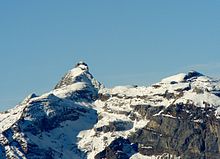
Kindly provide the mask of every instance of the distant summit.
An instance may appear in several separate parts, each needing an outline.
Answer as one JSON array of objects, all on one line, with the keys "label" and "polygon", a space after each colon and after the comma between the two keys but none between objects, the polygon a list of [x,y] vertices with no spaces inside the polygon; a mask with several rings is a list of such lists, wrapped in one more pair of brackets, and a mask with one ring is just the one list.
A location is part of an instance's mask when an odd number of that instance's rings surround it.
[{"label": "distant summit", "polygon": [[88,72],[89,68],[88,66],[85,62],[81,61],[79,62],[75,65],[75,68],[79,67],[80,68],[83,70],[87,70]]},{"label": "distant summit", "polygon": [[69,71],[58,83],[55,87],[54,89],[56,89],[70,85],[71,85],[78,82],[83,82],[87,85],[94,87],[96,89],[100,89],[102,86],[102,84],[95,79],[89,71],[89,67],[88,66],[85,62],[81,61],[77,63],[74,68]]},{"label": "distant summit", "polygon": [[187,80],[191,80],[195,78],[197,78],[205,75],[203,75],[203,74],[193,70],[191,71],[190,71],[187,73],[180,73],[176,75],[171,76],[163,79],[162,80],[161,82],[169,83],[170,82],[174,83],[177,82],[186,82]]}]

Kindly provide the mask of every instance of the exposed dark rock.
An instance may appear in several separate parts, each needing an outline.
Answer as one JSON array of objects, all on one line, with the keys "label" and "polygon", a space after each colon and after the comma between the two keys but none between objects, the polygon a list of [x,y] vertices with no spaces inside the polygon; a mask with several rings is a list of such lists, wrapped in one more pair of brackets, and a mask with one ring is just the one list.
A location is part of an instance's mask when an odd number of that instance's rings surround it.
[{"label": "exposed dark rock", "polygon": [[6,155],[5,146],[0,143],[0,158],[2,159],[6,159]]},{"label": "exposed dark rock", "polygon": [[170,84],[177,84],[179,82],[173,81],[171,81]]},{"label": "exposed dark rock", "polygon": [[184,78],[184,80],[188,80],[194,78],[202,76],[204,76],[204,75],[196,71],[192,71],[188,72],[188,73]]},{"label": "exposed dark rock", "polygon": [[175,94],[173,93],[168,92],[168,90],[166,90],[164,96],[163,97],[169,100],[172,99],[176,98],[175,97]]},{"label": "exposed dark rock", "polygon": [[191,89],[191,85],[188,86],[184,88],[180,88],[175,90],[175,91],[180,92],[189,91]]},{"label": "exposed dark rock", "polygon": [[212,91],[212,95],[213,94],[217,96],[220,97],[220,91]]},{"label": "exposed dark rock", "polygon": [[204,92],[204,90],[200,88],[196,87],[193,89],[193,92],[196,92],[198,94],[203,94]]},{"label": "exposed dark rock", "polygon": [[70,98],[72,100],[76,101],[80,101],[85,100],[89,102],[96,101],[94,100],[98,99],[98,92],[85,89],[84,90],[80,90],[76,91],[69,96],[68,98]]},{"label": "exposed dark rock", "polygon": [[[216,158],[220,157],[219,147],[220,127],[220,122],[214,117],[214,108],[200,108],[193,105],[176,104],[178,105],[173,105],[164,110],[161,114],[151,117],[149,122],[145,128],[138,130],[128,138],[133,143],[138,143],[139,147],[138,151],[142,154],[147,155],[162,155],[163,153],[167,153],[172,154],[177,156],[181,156],[181,158],[193,158],[197,159],[206,158]],[[147,111],[149,109],[144,109]]]},{"label": "exposed dark rock", "polygon": [[155,114],[159,113],[164,107],[162,106],[158,106],[142,105],[133,105],[135,106],[131,106],[134,110],[134,111],[139,113],[142,117],[143,118],[147,119],[150,118]]},{"label": "exposed dark rock", "polygon": [[81,68],[87,70],[89,69],[87,64],[85,62],[81,61],[79,62],[74,66],[76,67],[80,67],[80,65],[81,65],[85,66]]},{"label": "exposed dark rock", "polygon": [[99,93],[98,96],[99,96],[98,100],[99,99],[102,101],[107,101],[111,96],[108,94]]},{"label": "exposed dark rock", "polygon": [[95,158],[96,159],[128,159],[135,153],[137,152],[137,144],[133,144],[127,139],[125,139],[121,137],[120,137],[115,140],[104,150],[96,155]]},{"label": "exposed dark rock", "polygon": [[153,85],[151,86],[155,88],[160,88],[162,86],[160,85],[155,84]]},{"label": "exposed dark rock", "polygon": [[110,122],[109,125],[107,125],[100,127],[96,128],[96,131],[101,132],[107,133],[108,132],[120,131],[124,131],[132,129],[133,125],[133,124],[132,122],[124,121],[113,121],[115,122]]}]

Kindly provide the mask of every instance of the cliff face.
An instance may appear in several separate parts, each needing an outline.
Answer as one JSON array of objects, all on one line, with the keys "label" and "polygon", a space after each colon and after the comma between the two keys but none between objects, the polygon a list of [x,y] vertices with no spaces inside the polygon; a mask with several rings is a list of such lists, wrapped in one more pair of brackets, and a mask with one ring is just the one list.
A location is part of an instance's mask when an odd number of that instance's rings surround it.
[{"label": "cliff face", "polygon": [[68,72],[56,86],[54,90],[40,96],[33,94],[27,97],[23,102],[12,109],[0,114],[0,158],[4,159],[8,158],[23,159],[80,159],[87,158],[91,159],[95,158],[122,159],[175,158],[216,159],[220,157],[220,82],[195,71],[180,74],[166,78],[160,82],[148,87],[128,86],[120,86],[109,89],[102,86],[89,72],[88,64],[80,61],[73,69]]},{"label": "cliff face", "polygon": [[160,115],[152,115],[154,116],[149,118],[149,123],[142,129],[137,130],[137,131],[129,136],[130,141],[133,143],[138,143],[139,147],[139,151],[141,154],[150,156],[153,155],[161,155],[165,153],[171,154],[175,156],[180,156],[180,158],[216,158],[216,159],[220,157],[219,150],[219,143],[218,139],[220,136],[219,132],[220,128],[219,121],[216,119],[213,108],[199,108],[191,104],[184,104],[183,103],[179,104],[171,105],[165,109],[163,111]]},{"label": "cliff face", "polygon": [[[127,139],[123,138],[123,141],[128,139],[130,146],[136,144],[132,150],[137,153],[148,156],[161,156],[161,158],[165,154],[170,154],[172,156],[179,156],[179,158],[219,158],[219,132],[220,128],[219,122],[215,117],[213,113],[209,108],[201,109],[196,107],[192,105],[176,104],[178,105],[172,105],[165,109],[164,108],[162,114],[157,114],[153,113],[153,116],[146,118],[150,121],[142,128],[135,131],[130,134]],[[113,143],[119,139],[117,139],[112,142],[110,146],[106,147],[104,151],[95,156],[98,158],[112,158],[112,153],[116,155],[115,159],[116,158],[125,158],[117,156],[117,150],[121,153],[125,155],[127,154],[126,150],[115,149],[111,148],[117,144]],[[151,111],[151,107],[147,106],[148,107],[142,106],[142,110],[149,113]],[[204,112],[209,111],[208,115]],[[123,144],[120,146],[124,146],[123,142],[120,142]],[[188,112],[193,112],[192,114]]]},{"label": "cliff face", "polygon": [[[176,104],[164,109],[160,114],[154,114],[153,112],[153,116],[145,117],[149,120],[147,124],[142,128],[135,131],[129,135],[127,139],[123,139],[129,141],[130,145],[136,144],[137,149],[132,150],[144,156],[141,157],[145,156],[159,156],[162,158],[189,158],[209,158],[216,159],[220,157],[219,149],[220,125],[219,120],[215,117],[213,109],[207,108],[199,108],[191,104]],[[128,158],[131,156],[123,157],[117,156],[119,150],[121,154],[125,155],[127,154],[126,150],[115,149],[111,147],[115,146],[110,145],[103,151],[97,155],[96,154],[96,158],[112,158],[112,153],[115,158]],[[152,107],[146,106],[142,106],[140,111],[149,113],[151,108]],[[125,144],[122,142],[122,148]],[[116,141],[114,140],[112,144]]]}]

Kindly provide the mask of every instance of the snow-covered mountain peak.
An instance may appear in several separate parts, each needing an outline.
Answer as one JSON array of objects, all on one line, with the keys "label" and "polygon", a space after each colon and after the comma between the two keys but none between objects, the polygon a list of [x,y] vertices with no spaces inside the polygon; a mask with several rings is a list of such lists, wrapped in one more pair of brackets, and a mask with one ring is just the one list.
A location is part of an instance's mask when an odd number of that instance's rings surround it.
[{"label": "snow-covered mountain peak", "polygon": [[83,61],[79,61],[75,66],[75,68],[80,68],[80,69],[88,71],[89,69],[88,65]]},{"label": "snow-covered mountain peak", "polygon": [[167,77],[161,80],[161,83],[165,83],[178,82],[183,82],[186,75],[185,73],[181,73],[179,74]]},{"label": "snow-covered mountain peak", "polygon": [[6,159],[10,158],[19,159],[98,159],[106,158],[108,159],[115,158],[119,159],[170,158],[201,158],[201,154],[214,159],[220,158],[219,148],[220,112],[220,81],[209,77],[195,71],[190,71],[186,73],[182,73],[162,79],[161,81],[148,87],[144,86],[119,86],[111,88],[103,88],[101,84],[90,74],[88,66],[85,62],[79,61],[74,68],[67,72],[54,89],[42,95],[37,96],[34,94],[29,95],[25,100],[14,108],[4,112],[0,113],[0,159]]},{"label": "snow-covered mountain peak", "polygon": [[192,71],[187,72],[189,73],[180,73],[176,75],[170,76],[161,80],[161,83],[174,83],[185,82],[190,80],[195,79],[199,77],[204,76],[204,75],[196,71],[192,70]]},{"label": "snow-covered mountain peak", "polygon": [[82,82],[86,85],[92,87],[93,87],[98,90],[102,87],[102,84],[94,78],[90,72],[89,73],[89,68],[87,64],[85,62],[81,61],[77,63],[74,68],[69,71],[61,80],[55,87],[55,89],[63,88],[64,87],[74,84],[78,82]]}]

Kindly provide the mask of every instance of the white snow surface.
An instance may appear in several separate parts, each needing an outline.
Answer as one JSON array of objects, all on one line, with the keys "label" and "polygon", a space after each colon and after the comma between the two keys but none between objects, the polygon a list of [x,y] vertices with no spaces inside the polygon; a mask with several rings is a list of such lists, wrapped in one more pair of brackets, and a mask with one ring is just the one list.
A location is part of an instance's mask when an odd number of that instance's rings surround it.
[{"label": "white snow surface", "polygon": [[14,108],[13,109],[9,109],[9,110],[4,112],[0,112],[0,133],[6,130],[12,126],[16,121],[17,123],[17,120],[19,120],[22,113],[23,113],[23,109],[25,108],[25,105],[18,105]]},{"label": "white snow surface", "polygon": [[159,155],[155,156],[156,155],[150,156],[145,156],[139,153],[137,153],[133,155],[129,158],[132,159],[160,159],[169,158],[176,159],[180,159],[180,157],[172,155],[166,154]]},{"label": "white snow surface", "polygon": [[169,83],[174,81],[175,82],[183,82],[186,75],[185,73],[181,73],[176,75],[175,75],[165,78],[160,82],[165,83]]},{"label": "white snow surface", "polygon": [[60,97],[61,98],[65,98],[69,95],[67,94],[71,94],[76,91],[81,90],[87,87],[86,83],[84,82],[78,82],[71,85],[68,85],[68,86],[57,89],[56,89],[50,92],[52,93],[56,96]]}]

